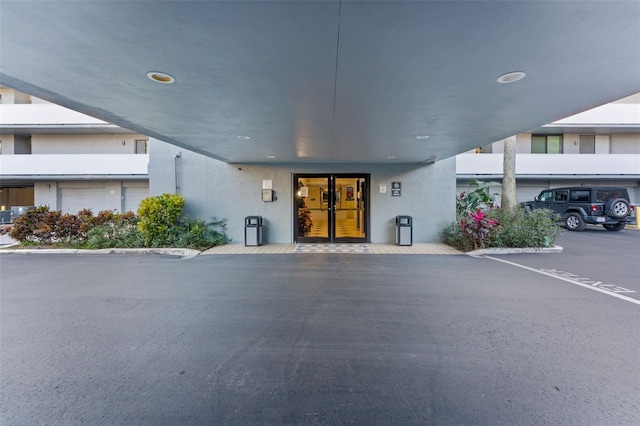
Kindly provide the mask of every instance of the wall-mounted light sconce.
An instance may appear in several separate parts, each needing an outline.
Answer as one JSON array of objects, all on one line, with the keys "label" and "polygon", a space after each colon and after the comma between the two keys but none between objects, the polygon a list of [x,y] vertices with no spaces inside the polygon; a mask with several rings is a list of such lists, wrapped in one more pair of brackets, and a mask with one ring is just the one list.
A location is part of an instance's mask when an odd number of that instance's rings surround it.
[{"label": "wall-mounted light sconce", "polygon": [[126,145],[126,141],[123,140],[122,143],[123,146]]},{"label": "wall-mounted light sconce", "polygon": [[51,184],[47,184],[47,188],[50,189],[51,188]]}]

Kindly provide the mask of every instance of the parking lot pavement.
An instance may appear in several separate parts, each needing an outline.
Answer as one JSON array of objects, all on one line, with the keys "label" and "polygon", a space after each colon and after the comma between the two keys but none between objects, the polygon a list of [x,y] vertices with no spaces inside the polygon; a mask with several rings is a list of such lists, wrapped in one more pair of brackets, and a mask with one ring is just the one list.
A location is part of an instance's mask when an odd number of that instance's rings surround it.
[{"label": "parking lot pavement", "polygon": [[574,282],[587,288],[597,289],[604,294],[610,293],[640,301],[640,232],[631,229],[618,232],[611,232],[595,227],[590,227],[582,232],[564,232],[557,242],[563,247],[563,253],[551,256],[521,255],[497,256],[497,258],[522,265],[547,274],[558,277],[567,282]]},{"label": "parking lot pavement", "polygon": [[640,307],[494,260],[464,256],[370,256],[339,254],[201,256],[184,260],[159,256],[92,255],[0,256],[2,329],[0,417],[3,425],[30,424],[535,424],[640,425],[640,365],[638,361]]}]

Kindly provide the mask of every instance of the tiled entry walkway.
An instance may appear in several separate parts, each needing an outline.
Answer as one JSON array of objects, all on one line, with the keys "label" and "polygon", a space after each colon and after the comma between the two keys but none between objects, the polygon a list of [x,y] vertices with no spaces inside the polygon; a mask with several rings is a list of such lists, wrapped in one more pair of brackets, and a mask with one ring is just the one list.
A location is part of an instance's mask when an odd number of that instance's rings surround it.
[{"label": "tiled entry walkway", "polygon": [[369,244],[296,244],[293,252],[296,253],[366,253],[372,253]]},{"label": "tiled entry walkway", "polygon": [[253,246],[247,247],[242,244],[229,244],[212,248],[201,253],[201,255],[226,254],[270,254],[309,253],[333,253],[366,254],[425,254],[458,255],[463,253],[445,244],[437,243],[415,243],[411,246],[398,246],[394,244],[267,244],[260,246]]}]

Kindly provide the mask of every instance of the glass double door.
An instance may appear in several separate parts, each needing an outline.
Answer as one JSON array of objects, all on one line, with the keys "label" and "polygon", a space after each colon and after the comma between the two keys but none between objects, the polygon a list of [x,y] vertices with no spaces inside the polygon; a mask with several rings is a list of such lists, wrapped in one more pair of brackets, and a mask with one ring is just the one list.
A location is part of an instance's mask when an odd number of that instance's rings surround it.
[{"label": "glass double door", "polygon": [[338,243],[343,242],[368,242],[368,207],[369,175],[361,174],[299,174],[294,176],[294,233],[296,242]]}]

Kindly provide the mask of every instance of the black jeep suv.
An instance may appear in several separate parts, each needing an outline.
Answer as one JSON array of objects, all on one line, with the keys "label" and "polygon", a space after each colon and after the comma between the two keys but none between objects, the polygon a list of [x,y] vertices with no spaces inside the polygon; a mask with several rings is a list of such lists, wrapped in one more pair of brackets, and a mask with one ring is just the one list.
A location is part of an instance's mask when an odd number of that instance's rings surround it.
[{"label": "black jeep suv", "polygon": [[544,190],[531,201],[520,204],[528,211],[536,209],[549,209],[561,215],[564,226],[571,231],[583,231],[587,224],[603,225],[606,230],[613,231],[619,231],[624,228],[627,220],[634,208],[630,203],[627,189],[616,187],[564,187]]}]

